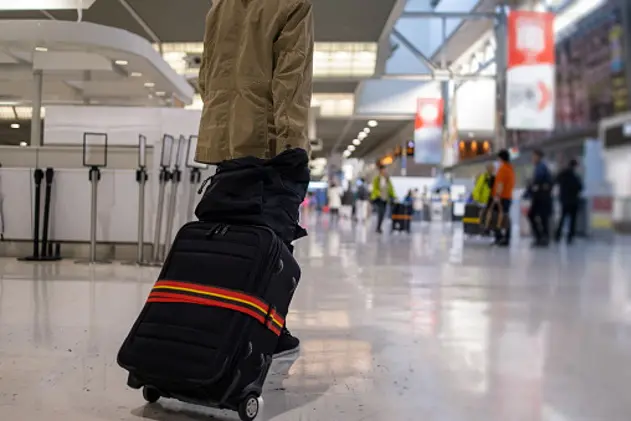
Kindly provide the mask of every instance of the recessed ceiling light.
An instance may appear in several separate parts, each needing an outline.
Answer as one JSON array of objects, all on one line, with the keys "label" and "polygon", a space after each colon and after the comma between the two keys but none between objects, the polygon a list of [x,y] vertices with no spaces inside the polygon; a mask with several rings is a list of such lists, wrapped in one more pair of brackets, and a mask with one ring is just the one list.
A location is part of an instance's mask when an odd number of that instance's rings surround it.
[{"label": "recessed ceiling light", "polygon": [[353,145],[358,146],[362,143],[361,142],[359,139],[355,139],[352,141]]},{"label": "recessed ceiling light", "polygon": [[356,147],[353,145],[349,145],[347,149],[348,150],[352,152],[355,151]]},{"label": "recessed ceiling light", "polygon": [[367,136],[368,135],[364,132],[360,132],[358,135],[358,139],[360,140],[364,140]]},{"label": "recessed ceiling light", "polygon": [[163,91],[159,91],[155,93],[157,94],[156,95],[160,97],[163,97],[167,94]]},{"label": "recessed ceiling light", "polygon": [[39,52],[47,52],[48,50],[48,48],[44,47],[36,47],[35,50]]},{"label": "recessed ceiling light", "polygon": [[364,128],[364,133],[369,134],[371,132],[370,128]]},{"label": "recessed ceiling light", "polygon": [[28,146],[28,143],[25,141],[21,141],[19,145],[21,146],[19,147],[24,147]]},{"label": "recessed ceiling light", "polygon": [[351,152],[347,150],[343,152],[343,156],[347,158],[348,157],[351,155]]},{"label": "recessed ceiling light", "polygon": [[124,60],[116,60],[115,63],[116,64],[120,66],[127,66],[129,64],[128,61]]},{"label": "recessed ceiling light", "polygon": [[142,73],[138,72],[133,72],[129,75],[132,77],[142,77]]},{"label": "recessed ceiling light", "polygon": [[13,129],[18,129],[20,128],[20,124],[16,123],[12,123],[10,127]]},{"label": "recessed ceiling light", "polygon": [[376,127],[378,126],[378,122],[375,120],[371,120],[368,122],[368,126],[371,127]]},{"label": "recessed ceiling light", "polygon": [[143,85],[147,88],[151,88],[155,87],[155,83],[151,82],[147,82]]},{"label": "recessed ceiling light", "polygon": [[153,99],[153,95],[151,94],[149,94],[148,97],[149,99]]}]

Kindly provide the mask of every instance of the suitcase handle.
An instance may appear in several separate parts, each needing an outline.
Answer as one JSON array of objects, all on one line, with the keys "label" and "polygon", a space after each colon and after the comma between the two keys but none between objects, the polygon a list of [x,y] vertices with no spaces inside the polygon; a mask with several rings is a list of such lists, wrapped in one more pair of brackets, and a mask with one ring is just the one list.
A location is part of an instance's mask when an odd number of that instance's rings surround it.
[{"label": "suitcase handle", "polygon": [[485,224],[486,229],[490,229],[491,220],[492,220],[493,209],[497,207],[498,215],[498,219],[496,229],[500,229],[502,225],[504,217],[504,212],[502,207],[499,202],[495,202],[489,207],[489,211],[487,212]]}]

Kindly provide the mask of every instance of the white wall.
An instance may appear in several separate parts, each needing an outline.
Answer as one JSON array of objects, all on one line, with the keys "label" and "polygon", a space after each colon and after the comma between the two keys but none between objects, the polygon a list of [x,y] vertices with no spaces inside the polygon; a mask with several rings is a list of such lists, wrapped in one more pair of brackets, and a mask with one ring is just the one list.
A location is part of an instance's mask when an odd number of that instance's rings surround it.
[{"label": "white wall", "polygon": [[183,135],[187,137],[197,134],[202,111],[173,108],[106,107],[90,106],[47,106],[46,111],[46,117],[44,127],[44,145],[83,145],[83,132],[108,133],[108,146],[137,146],[139,133],[145,135],[149,144],[154,144],[159,141],[165,132],[176,137]]}]

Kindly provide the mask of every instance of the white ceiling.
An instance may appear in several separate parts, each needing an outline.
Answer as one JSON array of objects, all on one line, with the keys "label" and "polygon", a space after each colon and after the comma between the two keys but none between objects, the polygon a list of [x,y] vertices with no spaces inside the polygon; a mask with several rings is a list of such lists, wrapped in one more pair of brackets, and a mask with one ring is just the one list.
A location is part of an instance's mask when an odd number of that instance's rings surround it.
[{"label": "white ceiling", "polygon": [[36,68],[42,70],[44,75],[43,100],[45,104],[94,103],[113,105],[165,105],[165,99],[173,96],[186,103],[191,102],[194,91],[185,79],[175,73],[146,40],[128,32],[87,23],[47,21],[3,21],[0,33],[0,102],[30,102],[34,92],[33,73]]}]

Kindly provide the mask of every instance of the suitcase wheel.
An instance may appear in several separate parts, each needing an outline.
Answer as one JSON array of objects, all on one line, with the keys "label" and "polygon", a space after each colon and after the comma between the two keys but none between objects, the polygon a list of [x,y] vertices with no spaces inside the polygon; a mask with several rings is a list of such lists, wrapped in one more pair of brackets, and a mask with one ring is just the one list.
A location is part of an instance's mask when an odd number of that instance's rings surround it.
[{"label": "suitcase wheel", "polygon": [[238,410],[239,417],[243,421],[252,421],[258,416],[260,406],[259,397],[253,394],[249,394],[240,404]]},{"label": "suitcase wheel", "polygon": [[145,401],[151,404],[155,403],[159,400],[161,396],[159,391],[153,387],[145,386],[142,391],[143,397]]}]

